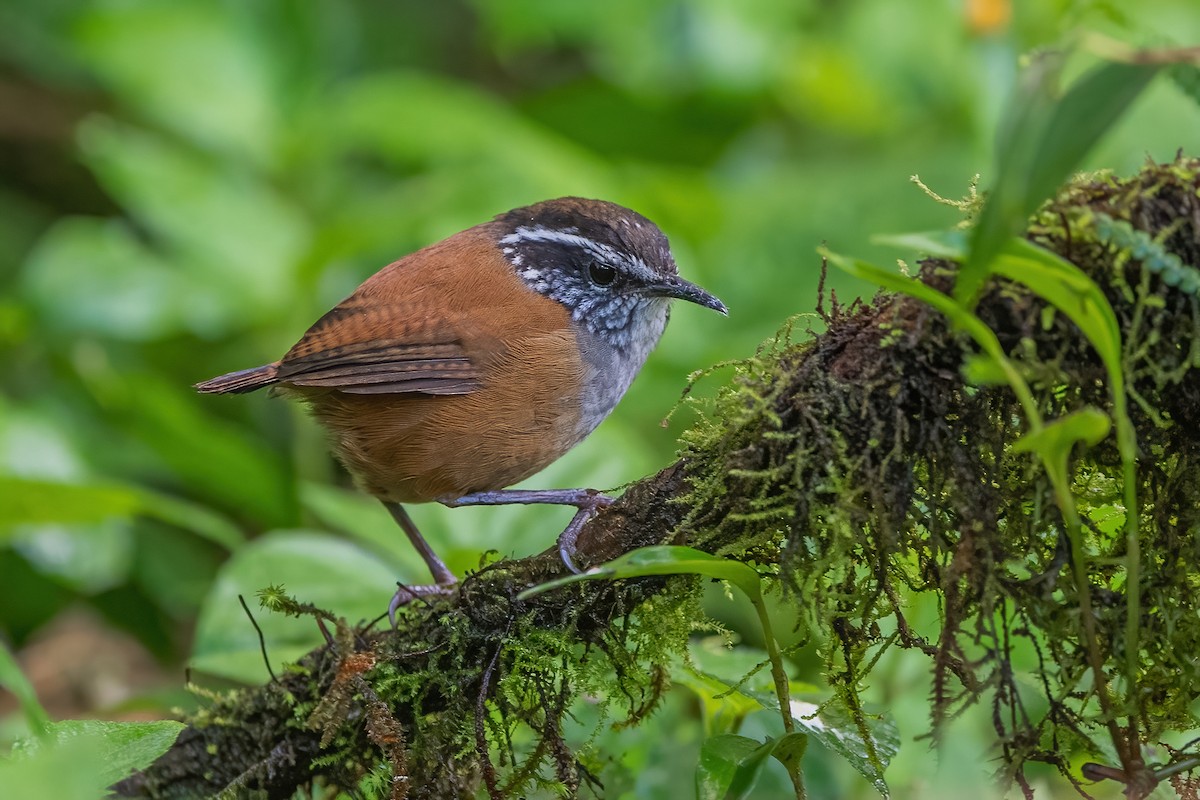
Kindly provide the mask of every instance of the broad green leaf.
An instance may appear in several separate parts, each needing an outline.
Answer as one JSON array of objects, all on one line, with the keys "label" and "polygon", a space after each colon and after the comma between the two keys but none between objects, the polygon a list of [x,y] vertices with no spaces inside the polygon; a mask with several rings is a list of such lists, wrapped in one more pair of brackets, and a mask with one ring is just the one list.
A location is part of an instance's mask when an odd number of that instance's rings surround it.
[{"label": "broad green leaf", "polygon": [[791,773],[799,775],[802,760],[808,744],[808,734],[797,732],[778,737],[774,741],[774,748],[770,754],[786,768]]},{"label": "broad green leaf", "polygon": [[136,490],[116,485],[67,483],[0,474],[0,538],[16,526],[52,523],[92,523],[115,517],[128,517],[140,509],[141,501]]},{"label": "broad green leaf", "polygon": [[798,767],[808,739],[804,734],[792,733],[761,743],[743,736],[728,734],[708,738],[702,746],[699,765],[696,773],[697,797],[701,800],[739,800],[750,797],[761,772],[770,757],[774,756],[787,766]]},{"label": "broad green leaf", "polygon": [[258,590],[281,583],[287,593],[301,602],[310,603],[355,623],[383,615],[394,592],[398,576],[379,559],[345,540],[324,534],[299,530],[272,532],[239,549],[223,567],[203,605],[197,625],[191,665],[198,670],[247,683],[261,683],[269,677],[262,658],[258,636],[237,599],[243,594],[264,634],[269,656],[277,672],[284,663],[293,662],[324,640],[312,618],[290,618],[258,608],[254,598]]},{"label": "broad green leaf", "polygon": [[49,739],[58,745],[82,738],[92,739],[100,742],[105,759],[97,777],[106,785],[117,782],[135,770],[147,767],[169,749],[185,726],[178,721],[128,722],[118,722],[98,720],[68,720],[54,723],[49,727]]},{"label": "broad green leaf", "polygon": [[0,782],[7,798],[54,798],[58,800],[98,800],[109,796],[108,787],[136,770],[145,768],[170,748],[184,726],[174,721],[144,722],[110,722],[90,720],[75,720],[50,724],[46,740],[28,740],[18,745],[10,758],[0,760]]},{"label": "broad green leaf", "polygon": [[739,771],[750,769],[755,772],[750,782],[750,789],[769,753],[758,754],[762,744],[750,738],[732,734],[723,734],[706,739],[701,748],[700,761],[696,773],[696,793],[698,800],[721,800],[727,797],[743,797],[732,793],[732,788]]},{"label": "broad green leaf", "polygon": [[35,691],[6,645],[0,643],[0,686],[13,694],[19,701],[23,714],[31,732],[39,738],[45,734],[50,724],[49,718],[37,697]]},{"label": "broad green leaf", "polygon": [[1178,89],[1194,103],[1200,107],[1200,65],[1185,63],[1176,63],[1167,68],[1167,73]]}]

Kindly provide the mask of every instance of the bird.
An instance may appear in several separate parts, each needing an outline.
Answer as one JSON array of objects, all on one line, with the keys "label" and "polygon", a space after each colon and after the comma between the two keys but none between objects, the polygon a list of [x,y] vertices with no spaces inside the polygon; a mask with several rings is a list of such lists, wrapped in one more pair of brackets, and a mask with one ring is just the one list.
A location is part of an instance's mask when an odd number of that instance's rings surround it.
[{"label": "bird", "polygon": [[727,308],[716,296],[680,277],[666,234],[645,216],[610,201],[564,197],[514,209],[387,264],[321,318],[276,362],[215,377],[194,385],[201,393],[236,394],[267,388],[304,402],[328,432],[334,453],[361,489],[382,502],[425,562],[435,582],[427,586],[400,586],[387,610],[394,623],[396,608],[418,596],[452,592],[457,580],[419,531],[403,505],[436,501],[448,507],[543,503],[573,506],[577,512],[557,540],[563,563],[574,572],[575,538],[588,520],[613,500],[593,489],[516,490],[507,488],[537,473],[578,444],[606,418],[626,392],[665,330],[672,300],[684,300],[727,315]]}]

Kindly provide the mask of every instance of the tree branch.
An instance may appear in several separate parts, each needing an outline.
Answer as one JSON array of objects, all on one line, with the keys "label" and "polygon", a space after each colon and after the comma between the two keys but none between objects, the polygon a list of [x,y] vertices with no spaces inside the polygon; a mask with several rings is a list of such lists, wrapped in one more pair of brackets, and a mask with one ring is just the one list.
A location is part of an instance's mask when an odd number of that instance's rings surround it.
[{"label": "tree branch", "polygon": [[[1115,698],[1115,710],[1145,742],[1191,720],[1189,705],[1200,692],[1200,668],[1189,657],[1200,644],[1200,617],[1178,605],[1200,579],[1200,363],[1200,302],[1145,265],[1168,252],[1190,269],[1200,261],[1200,163],[1182,158],[1121,182],[1107,177],[1078,181],[1035,215],[1026,236],[1077,264],[1100,286],[1117,314],[1139,448],[1139,509],[1122,508],[1120,457],[1111,439],[1072,457],[1073,492],[1086,533],[1084,574],[1095,599],[1095,634],[1083,630],[1075,576],[1062,553],[1063,522],[1040,464],[1014,443],[1025,433],[1021,408],[1006,387],[967,385],[960,370],[975,347],[931,308],[907,297],[887,296],[823,312],[827,330],[798,345],[784,335],[739,366],[699,424],[684,435],[685,458],[639,483],[582,529],[576,554],[581,566],[596,565],[648,544],[674,543],[774,568],[825,654],[825,676],[858,731],[868,737],[868,719],[857,694],[880,649],[894,642],[926,653],[934,663],[933,726],[988,691],[996,694],[995,724],[1013,780],[1030,759],[1067,766],[1066,748],[1089,742],[1112,722],[1092,704],[1087,652],[1099,652],[1112,672],[1131,647],[1141,663],[1139,693]],[[563,572],[557,550],[530,558],[499,562],[465,578],[457,596],[404,607],[395,631],[355,631],[342,624],[333,643],[310,654],[280,682],[222,697],[200,714],[160,762],[116,787],[122,796],[185,797],[251,790],[284,799],[311,780],[393,797],[469,797],[484,783],[493,796],[518,796],[535,782],[554,782],[573,794],[593,776],[567,745],[561,722],[581,694],[621,709],[632,724],[650,713],[666,684],[667,667],[699,618],[696,582],[686,577],[582,582],[520,602],[518,593]],[[1102,363],[1075,325],[1020,285],[995,280],[975,310],[1022,372],[1048,422],[1089,406],[1110,411]],[[1125,642],[1124,542],[1108,522],[1123,513],[1141,513],[1141,642]],[[901,614],[905,595],[935,592],[943,615],[937,630],[915,632]],[[1032,646],[1040,662],[1034,682],[1018,686],[1011,652]],[[944,293],[954,286],[953,264],[924,262],[920,279]],[[1022,702],[1031,685],[1042,686],[1045,714],[1035,717]],[[1097,213],[1119,221],[1145,238],[1096,227]]]}]

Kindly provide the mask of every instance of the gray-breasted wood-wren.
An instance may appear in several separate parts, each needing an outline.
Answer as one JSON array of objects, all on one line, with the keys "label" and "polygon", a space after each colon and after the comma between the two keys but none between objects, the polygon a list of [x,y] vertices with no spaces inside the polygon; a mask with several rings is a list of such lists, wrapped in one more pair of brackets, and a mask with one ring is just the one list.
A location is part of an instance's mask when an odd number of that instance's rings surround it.
[{"label": "gray-breasted wood-wren", "polygon": [[661,337],[668,320],[670,299],[683,299],[726,314],[722,301],[679,276],[666,236],[646,217],[611,202],[567,197],[512,210],[387,265],[316,322],[278,362],[206,380],[195,388],[205,393],[241,393],[274,386],[305,401],[331,434],[335,453],[363,490],[382,500],[430,568],[436,586],[400,588],[389,611],[410,597],[452,586],[456,579],[432,550],[400,504],[436,501],[449,506],[518,503],[552,503],[576,506],[578,512],[558,539],[564,562],[572,569],[575,538],[583,524],[611,499],[592,490],[503,490],[545,468],[588,435],[614,408]]}]

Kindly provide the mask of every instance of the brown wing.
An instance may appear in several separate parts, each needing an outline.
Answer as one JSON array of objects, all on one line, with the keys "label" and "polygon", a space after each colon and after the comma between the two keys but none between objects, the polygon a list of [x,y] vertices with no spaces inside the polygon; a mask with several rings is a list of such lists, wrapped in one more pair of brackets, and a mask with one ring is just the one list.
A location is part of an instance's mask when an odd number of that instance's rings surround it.
[{"label": "brown wing", "polygon": [[432,319],[415,317],[411,308],[360,302],[356,295],[322,317],[280,361],[275,381],[293,386],[330,388],[353,394],[384,394],[413,392],[437,395],[467,394],[480,388],[481,368],[479,362],[484,353],[471,353],[472,330],[459,318]]}]

